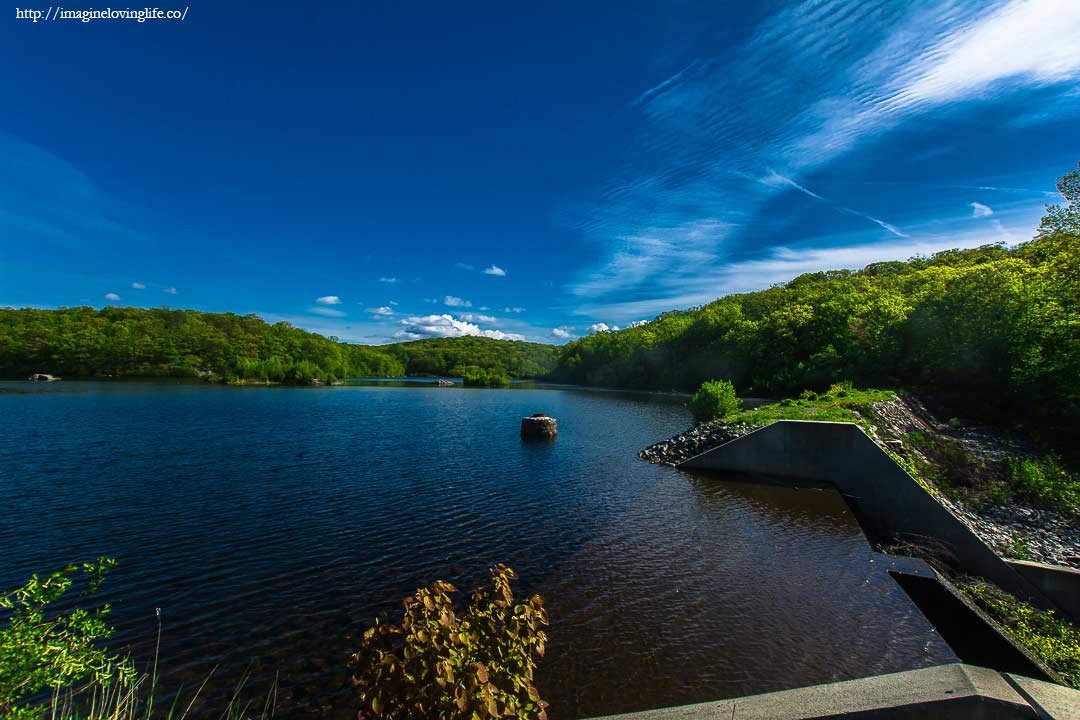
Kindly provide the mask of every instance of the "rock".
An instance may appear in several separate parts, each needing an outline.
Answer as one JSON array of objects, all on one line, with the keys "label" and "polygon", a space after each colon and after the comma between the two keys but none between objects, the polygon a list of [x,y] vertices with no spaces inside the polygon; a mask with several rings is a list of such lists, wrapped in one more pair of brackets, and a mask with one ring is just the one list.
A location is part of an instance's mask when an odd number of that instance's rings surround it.
[{"label": "rock", "polygon": [[548,440],[555,439],[558,432],[556,419],[548,416],[542,413],[537,413],[530,417],[524,417],[521,421],[521,437],[526,440]]},{"label": "rock", "polygon": [[441,387],[452,387],[455,383],[449,380],[444,379],[440,378],[435,381],[434,385]]},{"label": "rock", "polygon": [[28,380],[31,381],[50,382],[60,380],[61,378],[48,374],[44,373],[36,373],[29,376]]}]

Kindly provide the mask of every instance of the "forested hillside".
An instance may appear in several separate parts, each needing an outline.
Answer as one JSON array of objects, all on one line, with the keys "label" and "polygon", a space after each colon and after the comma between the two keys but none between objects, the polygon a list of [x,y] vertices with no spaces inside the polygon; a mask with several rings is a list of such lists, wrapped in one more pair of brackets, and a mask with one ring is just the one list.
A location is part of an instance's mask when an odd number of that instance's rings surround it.
[{"label": "forested hillside", "polygon": [[272,325],[253,315],[208,313],[189,310],[79,307],[54,310],[0,309],[0,377],[22,378],[39,371],[70,378],[115,377],[202,377],[214,380],[239,380],[295,383],[363,376],[447,375],[458,365],[500,370],[511,377],[543,375],[553,367],[557,349],[539,344],[476,338],[433,339],[381,347],[347,344],[279,322]]},{"label": "forested hillside", "polygon": [[991,244],[974,250],[954,250],[903,262],[876,263],[858,271],[831,271],[808,274],[763,291],[726,296],[700,308],[663,314],[647,324],[622,331],[598,333],[563,347],[553,379],[592,385],[694,390],[706,379],[730,379],[743,394],[782,395],[809,389],[822,390],[834,382],[850,380],[861,386],[923,389],[942,402],[996,418],[1036,424],[1075,436],[1080,428],[1080,170],[1062,178],[1059,188],[1072,205],[1049,207],[1037,239],[1014,248]]},{"label": "forested hillside", "polygon": [[222,314],[183,310],[104,307],[99,311],[85,306],[58,310],[0,309],[0,377],[23,377],[32,372],[47,372],[65,377],[138,376],[217,376],[221,378],[295,382],[365,375],[403,375],[404,369],[398,360],[370,347],[340,343],[282,322],[272,325],[253,315]]},{"label": "forested hillside", "polygon": [[479,337],[461,337],[457,338],[434,338],[387,345],[378,347],[401,362],[409,375],[462,376],[462,369],[472,366],[484,369],[496,369],[511,377],[538,377],[548,374],[554,367],[559,354],[559,348],[544,344],[507,340],[497,340]]}]

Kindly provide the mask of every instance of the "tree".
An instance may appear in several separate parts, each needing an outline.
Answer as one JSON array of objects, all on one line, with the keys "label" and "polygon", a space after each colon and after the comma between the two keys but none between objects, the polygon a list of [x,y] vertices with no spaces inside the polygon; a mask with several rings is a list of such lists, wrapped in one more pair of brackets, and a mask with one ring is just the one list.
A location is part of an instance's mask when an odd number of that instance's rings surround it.
[{"label": "tree", "polygon": [[1080,162],[1078,167],[1060,178],[1056,186],[1058,190],[1067,202],[1066,206],[1055,204],[1045,206],[1046,214],[1041,220],[1038,235],[1043,236],[1060,234],[1080,237]]}]

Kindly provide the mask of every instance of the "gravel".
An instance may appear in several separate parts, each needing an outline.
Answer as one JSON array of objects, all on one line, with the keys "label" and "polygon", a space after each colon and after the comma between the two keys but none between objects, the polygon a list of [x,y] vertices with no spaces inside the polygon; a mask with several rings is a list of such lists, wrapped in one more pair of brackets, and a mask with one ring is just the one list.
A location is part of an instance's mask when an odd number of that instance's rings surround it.
[{"label": "gravel", "polygon": [[[970,502],[934,492],[939,501],[1002,557],[1030,560],[1080,569],[1080,518],[1061,514],[1018,501],[1002,506]],[[985,430],[949,428],[935,419],[919,401],[909,396],[898,396],[892,400],[872,404],[870,419],[874,426],[869,435],[882,447],[905,454],[909,451],[902,439],[905,433],[915,430],[948,435],[953,439],[960,438],[966,448],[983,458],[997,459],[1016,452],[1015,446]],[[700,424],[668,439],[651,445],[640,452],[639,457],[654,463],[674,466],[694,456],[747,434],[761,427],[742,422],[714,425]]]}]

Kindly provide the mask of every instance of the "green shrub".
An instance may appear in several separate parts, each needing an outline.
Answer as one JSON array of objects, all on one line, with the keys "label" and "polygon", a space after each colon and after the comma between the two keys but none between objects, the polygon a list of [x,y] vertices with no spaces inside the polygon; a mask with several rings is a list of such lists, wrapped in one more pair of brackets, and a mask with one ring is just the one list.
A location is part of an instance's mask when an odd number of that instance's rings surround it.
[{"label": "green shrub", "polygon": [[509,378],[505,371],[500,368],[483,368],[473,365],[454,368],[455,374],[459,374],[463,379],[463,384],[467,386],[490,387],[504,387],[510,384]]},{"label": "green shrub", "polygon": [[855,390],[854,385],[849,381],[843,381],[845,382],[835,383],[830,386],[827,393],[838,398],[846,397]]},{"label": "green shrub", "polygon": [[510,586],[515,572],[501,564],[491,570],[491,585],[475,590],[468,607],[456,609],[451,595],[458,590],[447,582],[436,582],[407,599],[401,625],[377,623],[365,632],[360,650],[353,657],[355,668],[353,683],[358,687],[361,705],[359,717],[392,720],[469,718],[479,720],[508,716],[526,720],[546,720],[546,703],[540,699],[534,680],[537,657],[544,654],[546,635],[539,627],[548,623],[540,595],[516,604]]},{"label": "green shrub", "polygon": [[1075,688],[1080,688],[1080,628],[1060,617],[1053,611],[1043,611],[1023,602],[994,586],[980,581],[960,585],[962,590],[981,608],[997,621],[1024,646],[1056,672],[1069,684]]},{"label": "green shrub", "polygon": [[738,412],[739,404],[733,385],[729,382],[724,380],[713,380],[703,383],[691,399],[689,405],[695,420],[700,422],[725,418]]},{"label": "green shrub", "polygon": [[1080,482],[1070,476],[1055,455],[1036,459],[1024,459],[1010,463],[1011,484],[1013,493],[1039,504],[1065,511],[1076,511],[1080,505]]},{"label": "green shrub", "polygon": [[0,631],[0,716],[9,720],[38,720],[46,711],[48,703],[35,703],[33,699],[42,691],[48,689],[58,693],[85,684],[96,686],[129,685],[135,681],[135,672],[130,663],[100,647],[101,641],[109,637],[114,630],[104,621],[110,610],[107,604],[91,610],[79,608],[64,612],[55,610],[56,603],[76,584],[80,585],[84,597],[92,596],[116,561],[101,557],[96,563],[86,563],[79,567],[72,565],[43,578],[34,575],[24,586],[0,595],[0,609],[5,615],[6,625]]}]

